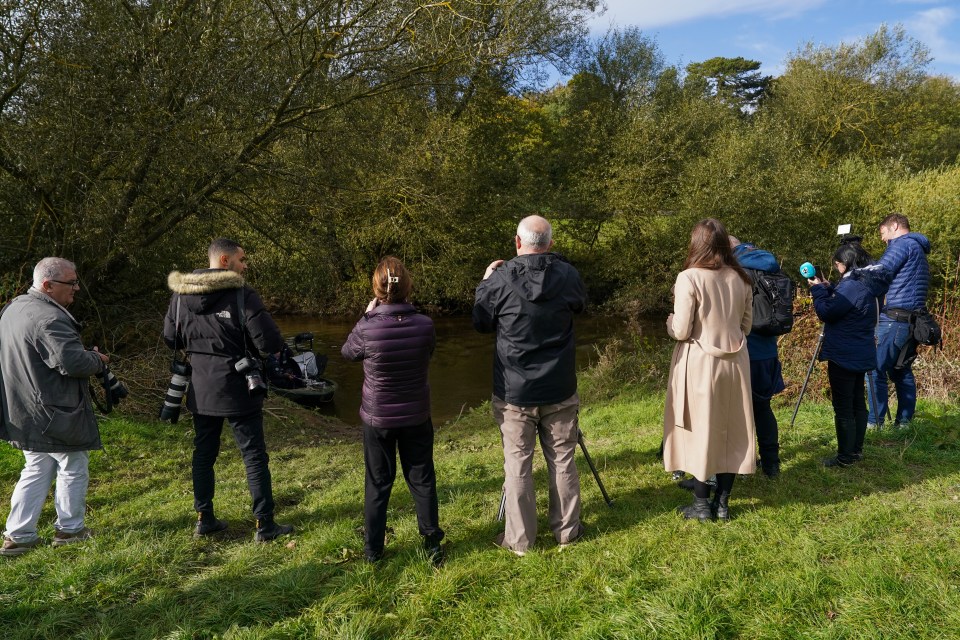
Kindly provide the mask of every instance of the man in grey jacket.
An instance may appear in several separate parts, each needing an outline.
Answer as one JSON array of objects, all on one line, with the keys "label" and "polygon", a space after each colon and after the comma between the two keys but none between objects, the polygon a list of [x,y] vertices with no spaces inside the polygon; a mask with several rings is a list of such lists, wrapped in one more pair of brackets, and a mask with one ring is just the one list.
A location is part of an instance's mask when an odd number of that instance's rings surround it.
[{"label": "man in grey jacket", "polygon": [[87,387],[89,377],[102,371],[109,358],[96,349],[86,350],[81,342],[80,325],[67,310],[79,286],[75,265],[63,258],[49,257],[40,261],[34,269],[32,286],[27,293],[14,299],[0,316],[0,393],[4,418],[0,427],[0,437],[24,452],[25,464],[13,493],[0,555],[13,556],[23,554],[39,544],[37,524],[52,481],[56,476],[55,507],[57,516],[53,545],[60,546],[88,539],[92,534],[85,526],[85,503],[89,479],[89,451],[102,448],[96,419]]},{"label": "man in grey jacket", "polygon": [[577,270],[551,249],[553,243],[550,222],[539,216],[529,216],[520,222],[515,240],[517,257],[509,261],[497,260],[489,265],[475,293],[473,324],[479,332],[496,332],[494,371],[493,413],[501,431],[504,452],[505,532],[496,543],[522,556],[534,543],[538,531],[532,469],[534,442],[539,435],[550,478],[549,521],[555,538],[562,548],[580,539],[583,529],[580,519],[580,487],[575,455],[578,438],[578,407],[573,316],[584,309],[586,300],[584,287]]}]

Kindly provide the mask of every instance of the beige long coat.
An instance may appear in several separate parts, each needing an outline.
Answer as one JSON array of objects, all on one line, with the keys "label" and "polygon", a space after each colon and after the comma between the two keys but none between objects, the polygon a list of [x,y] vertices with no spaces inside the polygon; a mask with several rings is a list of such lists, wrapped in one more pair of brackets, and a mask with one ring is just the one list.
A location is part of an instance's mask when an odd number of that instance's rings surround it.
[{"label": "beige long coat", "polygon": [[678,341],[672,356],[664,417],[664,464],[667,471],[684,470],[703,482],[716,473],[754,473],[756,464],[754,425],[750,381],[750,368],[745,336],[750,330],[752,314],[752,289],[730,268],[715,270],[692,268],[679,273],[674,288],[674,313],[668,325],[668,334]]}]

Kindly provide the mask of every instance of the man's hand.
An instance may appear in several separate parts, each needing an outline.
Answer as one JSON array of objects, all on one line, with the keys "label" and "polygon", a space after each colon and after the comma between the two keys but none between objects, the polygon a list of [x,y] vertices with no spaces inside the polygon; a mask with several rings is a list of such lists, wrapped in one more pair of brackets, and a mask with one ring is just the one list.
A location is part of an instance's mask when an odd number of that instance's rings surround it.
[{"label": "man's hand", "polygon": [[504,263],[504,260],[500,259],[501,260],[496,260],[491,263],[486,269],[483,279],[484,280],[488,279],[495,269],[496,269]]},{"label": "man's hand", "polygon": [[109,355],[99,352],[98,347],[94,346],[92,350],[94,352],[98,355],[104,365],[108,364],[110,360]]},{"label": "man's hand", "polygon": [[368,313],[372,311],[379,304],[379,300],[377,298],[373,298],[368,304],[366,308],[365,313]]}]

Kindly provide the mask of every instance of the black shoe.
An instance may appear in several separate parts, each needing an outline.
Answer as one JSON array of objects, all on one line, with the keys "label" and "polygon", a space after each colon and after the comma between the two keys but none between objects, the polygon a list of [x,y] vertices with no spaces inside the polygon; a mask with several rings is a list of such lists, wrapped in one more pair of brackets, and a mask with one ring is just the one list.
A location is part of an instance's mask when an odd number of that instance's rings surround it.
[{"label": "black shoe", "polygon": [[781,473],[779,464],[767,467],[762,467],[762,471],[766,477],[771,478],[776,478]]},{"label": "black shoe", "polygon": [[851,460],[847,461],[843,460],[838,456],[834,456],[834,457],[823,459],[822,463],[824,467],[839,467],[843,468],[848,467],[854,464],[855,460]]},{"label": "black shoe", "polygon": [[266,542],[271,541],[282,535],[291,534],[294,530],[293,525],[283,525],[275,523],[273,516],[265,516],[258,519],[254,538],[256,542]]},{"label": "black shoe", "polygon": [[212,512],[198,512],[198,519],[195,528],[194,537],[202,537],[225,531],[228,527],[227,522],[217,519]]},{"label": "black shoe", "polygon": [[445,554],[441,546],[441,541],[444,536],[443,532],[435,535],[424,536],[423,541],[423,547],[426,553],[428,559],[434,567],[441,567],[445,560]]},{"label": "black shoe", "polygon": [[375,553],[366,552],[365,555],[366,562],[374,564],[382,560],[383,556],[383,551]]},{"label": "black shoe", "polygon": [[683,507],[677,509],[685,519],[697,519],[701,522],[705,522],[713,519],[713,514],[710,503],[709,498],[695,498],[693,504]]}]

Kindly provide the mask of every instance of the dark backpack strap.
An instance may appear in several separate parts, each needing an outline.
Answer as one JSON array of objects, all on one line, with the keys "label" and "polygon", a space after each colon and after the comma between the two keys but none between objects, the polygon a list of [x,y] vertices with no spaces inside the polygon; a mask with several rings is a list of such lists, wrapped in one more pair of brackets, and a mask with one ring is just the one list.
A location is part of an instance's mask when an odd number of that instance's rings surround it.
[{"label": "dark backpack strap", "polygon": [[248,346],[247,337],[245,317],[245,290],[242,286],[237,289],[237,303],[239,318],[238,318],[241,331],[241,335],[243,343],[244,355],[250,355],[250,351]]}]

